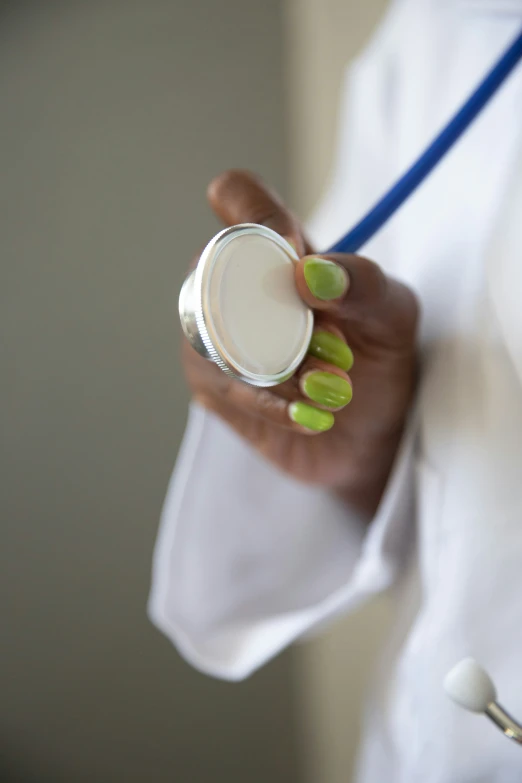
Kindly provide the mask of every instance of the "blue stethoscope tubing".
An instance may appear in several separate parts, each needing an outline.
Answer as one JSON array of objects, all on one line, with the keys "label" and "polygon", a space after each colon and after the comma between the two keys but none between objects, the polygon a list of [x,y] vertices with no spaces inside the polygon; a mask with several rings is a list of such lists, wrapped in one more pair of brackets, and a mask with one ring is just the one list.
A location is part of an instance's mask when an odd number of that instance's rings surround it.
[{"label": "blue stethoscope tubing", "polygon": [[477,116],[491,99],[515,67],[522,57],[522,31],[517,37],[456,114],[410,168],[351,230],[331,247],[328,252],[345,253],[355,253],[374,236],[402,205],[431,172],[472,123]]}]

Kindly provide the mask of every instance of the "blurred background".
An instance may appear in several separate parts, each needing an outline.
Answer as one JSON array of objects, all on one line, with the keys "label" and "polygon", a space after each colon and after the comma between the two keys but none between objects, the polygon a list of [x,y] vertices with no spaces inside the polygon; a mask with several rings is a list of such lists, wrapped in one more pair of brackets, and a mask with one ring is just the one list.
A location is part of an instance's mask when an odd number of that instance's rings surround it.
[{"label": "blurred background", "polygon": [[321,638],[290,650],[245,683],[230,685],[202,677],[186,664],[146,618],[152,551],[165,489],[183,432],[188,396],[178,365],[177,294],[191,256],[218,228],[204,201],[206,182],[226,167],[246,167],[261,173],[305,219],[324,190],[332,160],[340,80],[347,63],[362,49],[384,9],[384,0],[90,0],[0,1],[0,246],[1,486],[0,779],[3,783],[88,783],[188,781],[192,783],[348,783],[358,736],[361,698],[387,615],[384,599],[343,622]]}]

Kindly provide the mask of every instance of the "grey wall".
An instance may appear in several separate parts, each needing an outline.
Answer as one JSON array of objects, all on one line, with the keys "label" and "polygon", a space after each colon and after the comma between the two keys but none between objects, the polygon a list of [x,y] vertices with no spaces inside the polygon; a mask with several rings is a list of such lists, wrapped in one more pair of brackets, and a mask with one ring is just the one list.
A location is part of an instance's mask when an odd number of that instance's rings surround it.
[{"label": "grey wall", "polygon": [[229,165],[253,167],[284,190],[280,9],[277,0],[256,0],[19,2],[0,4],[0,335],[1,487],[0,776],[2,783],[206,781],[290,783],[297,780],[290,657],[284,656],[244,685],[216,683],[192,671],[145,618],[151,555],[163,495],[184,426],[187,398],[178,363],[177,292],[190,256],[217,228],[203,200],[208,178]]}]

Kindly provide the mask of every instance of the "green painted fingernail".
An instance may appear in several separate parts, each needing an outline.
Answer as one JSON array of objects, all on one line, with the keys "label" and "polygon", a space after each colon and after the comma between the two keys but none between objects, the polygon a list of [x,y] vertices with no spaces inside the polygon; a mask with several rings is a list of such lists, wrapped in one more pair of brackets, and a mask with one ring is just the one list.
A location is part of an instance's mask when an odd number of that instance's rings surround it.
[{"label": "green painted fingernail", "polygon": [[323,300],[331,300],[339,298],[346,290],[348,286],[348,276],[344,269],[335,263],[326,259],[316,258],[309,258],[304,265],[304,274],[307,285],[313,295],[317,298]]},{"label": "green painted fingernail", "polygon": [[300,401],[289,404],[289,415],[292,421],[314,432],[321,432],[329,430],[334,425],[334,417],[331,412],[318,409]]},{"label": "green painted fingernail", "polygon": [[313,356],[335,365],[344,371],[348,371],[352,368],[354,360],[352,351],[345,342],[335,335],[330,332],[314,332],[309,346],[308,353]]},{"label": "green painted fingernail", "polygon": [[348,404],[352,398],[352,388],[349,382],[335,374],[321,371],[315,371],[309,373],[304,379],[302,383],[302,388],[305,394],[313,401],[330,408],[339,408]]}]

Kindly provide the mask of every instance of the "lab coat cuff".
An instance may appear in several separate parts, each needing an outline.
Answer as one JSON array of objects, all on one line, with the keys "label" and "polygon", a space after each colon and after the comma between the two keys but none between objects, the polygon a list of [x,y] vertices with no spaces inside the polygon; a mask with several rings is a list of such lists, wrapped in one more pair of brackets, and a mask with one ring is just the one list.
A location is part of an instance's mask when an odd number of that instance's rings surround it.
[{"label": "lab coat cuff", "polygon": [[300,484],[272,466],[216,416],[193,404],[185,438],[166,500],[155,550],[149,612],[152,621],[170,638],[182,655],[203,672],[227,679],[242,679],[294,641],[322,623],[362,602],[370,593],[378,592],[392,581],[401,542],[400,528],[405,505],[399,502],[407,463],[404,444],[377,514],[369,529],[333,492]]}]

